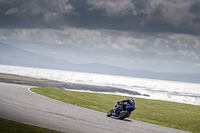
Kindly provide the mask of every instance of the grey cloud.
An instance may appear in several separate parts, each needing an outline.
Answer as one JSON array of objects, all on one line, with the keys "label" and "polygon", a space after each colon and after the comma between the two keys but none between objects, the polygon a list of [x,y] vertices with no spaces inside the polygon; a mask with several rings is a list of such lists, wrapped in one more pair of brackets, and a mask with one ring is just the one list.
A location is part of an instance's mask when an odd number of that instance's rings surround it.
[{"label": "grey cloud", "polygon": [[198,15],[200,14],[200,1],[196,1],[193,3],[192,4],[189,10],[191,13]]},{"label": "grey cloud", "polygon": [[28,14],[32,15],[36,14],[52,12],[54,13],[65,14],[73,13],[74,7],[73,9],[72,5],[68,4],[68,0],[61,0],[57,1],[53,0],[33,0],[35,1],[31,1],[25,2],[22,6],[22,8],[24,8]]},{"label": "grey cloud", "polygon": [[166,32],[195,33],[199,34],[200,28],[200,5],[198,1],[199,0],[169,0],[139,0],[141,1],[135,0],[128,0],[120,1],[108,0],[104,1],[94,0],[88,0],[87,3],[92,6],[90,9],[91,11],[96,10],[102,10],[103,15],[113,17],[120,17],[124,20],[123,24],[128,25],[131,29],[131,25],[137,24],[138,27],[140,27],[140,30],[144,30],[153,32],[154,31],[162,32]]},{"label": "grey cloud", "polygon": [[200,23],[195,21],[195,19],[199,19],[200,18],[199,14],[194,14],[190,12],[192,6],[195,2],[194,0],[192,1],[183,0],[169,1],[163,1],[156,2],[156,7],[160,7],[159,10],[161,15],[155,20],[161,22],[163,21],[168,23],[172,25],[173,27],[177,29],[188,30],[196,30],[196,31],[200,29]]},{"label": "grey cloud", "polygon": [[16,8],[13,8],[9,9],[6,13],[5,11],[5,15],[9,15],[16,14],[18,13],[18,9]]},{"label": "grey cloud", "polygon": [[133,3],[132,4],[131,0],[112,0],[110,1],[106,0],[98,1],[92,0],[88,0],[87,3],[92,6],[89,10],[101,9],[105,10],[105,15],[110,16],[124,16],[132,14],[135,14],[135,10],[134,12],[135,7]]},{"label": "grey cloud", "polygon": [[196,34],[200,34],[200,2],[197,0],[122,0],[65,0],[61,0],[57,1],[53,0],[34,0],[30,1],[16,0],[0,0],[0,10],[0,27],[3,28],[52,28],[56,29],[65,27],[70,26],[79,28],[100,29],[104,29],[126,31],[131,31],[138,32],[146,34],[161,33],[177,33]]},{"label": "grey cloud", "polygon": [[0,4],[9,4],[14,2],[16,0],[0,0]]},{"label": "grey cloud", "polygon": [[87,50],[112,50],[117,52],[121,52],[128,51],[132,53],[148,53],[152,54],[153,53],[158,56],[167,56],[176,58],[176,56],[187,58],[191,60],[200,60],[199,50],[200,52],[200,41],[199,36],[195,36],[183,34],[159,34],[155,36],[147,36],[143,34],[137,33],[133,33],[117,31],[107,30],[94,30],[75,28],[66,28],[62,30],[54,29],[26,29],[4,30],[0,30],[0,38],[7,40],[11,40],[14,42],[22,41],[21,42],[41,44],[58,45],[73,46]]},{"label": "grey cloud", "polygon": [[77,15],[72,5],[68,3],[68,0],[61,0],[57,1],[53,0],[32,0],[34,1],[28,0],[30,1],[17,0],[7,1],[1,0],[0,3],[0,8],[1,10],[0,14],[0,18],[2,21],[0,23],[0,27],[3,28],[31,28],[59,28],[61,24],[61,26],[68,23],[64,19],[69,15],[74,14],[72,15]]},{"label": "grey cloud", "polygon": [[71,4],[68,3],[68,0],[61,0],[57,1],[53,0],[32,0],[34,1],[28,0],[29,1],[23,0],[2,0],[0,1],[1,7],[2,9],[4,5],[4,10],[16,9],[21,10],[26,10],[23,12],[29,14],[27,15],[32,15],[37,14],[49,12],[55,12],[63,14],[67,13],[73,13],[74,8],[73,8]]}]

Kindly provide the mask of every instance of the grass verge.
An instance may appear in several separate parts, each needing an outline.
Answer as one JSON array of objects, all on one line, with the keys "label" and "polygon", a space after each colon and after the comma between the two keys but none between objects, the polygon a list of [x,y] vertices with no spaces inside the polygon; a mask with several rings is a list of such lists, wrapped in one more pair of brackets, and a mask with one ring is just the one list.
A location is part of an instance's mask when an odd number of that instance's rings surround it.
[{"label": "grass verge", "polygon": [[[199,110],[200,112],[200,106],[196,106],[192,105],[178,103],[162,101],[158,100],[152,100],[148,99],[136,98],[136,109],[129,118],[133,119],[146,122],[147,122],[164,126],[192,132],[199,133],[200,133],[200,115]],[[114,105],[117,101],[123,100],[128,98],[129,97],[114,95],[106,94],[92,93],[84,92],[68,91],[60,89],[50,88],[44,88],[40,87],[42,88],[33,88],[31,89],[32,91],[45,96],[61,101],[68,103],[86,108],[103,112],[107,113]]]},{"label": "grass verge", "polygon": [[0,133],[63,133],[61,132],[52,130],[44,128],[34,126],[30,125],[17,122],[13,121],[0,118]]}]

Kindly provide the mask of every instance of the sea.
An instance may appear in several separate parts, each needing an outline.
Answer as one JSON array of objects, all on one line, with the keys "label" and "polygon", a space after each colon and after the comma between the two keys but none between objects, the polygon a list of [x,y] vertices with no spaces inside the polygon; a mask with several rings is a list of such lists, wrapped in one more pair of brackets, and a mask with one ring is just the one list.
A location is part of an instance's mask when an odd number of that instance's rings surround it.
[{"label": "sea", "polygon": [[[17,75],[30,77],[42,79],[48,79],[52,80],[65,82],[70,83],[85,84],[89,85],[108,86],[137,92],[143,95],[133,95],[116,92],[111,93],[113,94],[133,97],[137,97],[151,99],[167,101],[182,103],[196,105],[200,105],[200,82],[199,84],[195,83],[191,83],[171,81],[161,80],[149,79],[129,77],[122,76],[118,76],[99,74],[92,73],[78,72],[60,70],[46,69],[39,68],[23,67],[18,66],[0,65],[0,73],[12,74]],[[109,93],[111,92],[99,92],[104,94]],[[78,91],[85,91],[83,90],[75,90]]]}]

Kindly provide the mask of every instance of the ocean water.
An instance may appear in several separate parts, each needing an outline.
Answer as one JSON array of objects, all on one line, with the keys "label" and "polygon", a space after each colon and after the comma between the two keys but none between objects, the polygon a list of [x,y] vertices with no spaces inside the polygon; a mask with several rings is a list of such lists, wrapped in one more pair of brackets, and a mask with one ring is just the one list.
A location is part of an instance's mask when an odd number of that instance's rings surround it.
[{"label": "ocean water", "polygon": [[[31,77],[38,78],[49,79],[59,81],[75,83],[94,85],[107,86],[116,87],[122,89],[134,91],[139,92],[139,93],[149,95],[149,97],[136,95],[133,97],[141,97],[150,99],[154,99],[168,101],[183,103],[196,105],[200,105],[200,84],[189,83],[170,81],[159,80],[149,79],[138,78],[119,76],[106,75],[100,74],[86,73],[80,72],[64,71],[60,70],[44,69],[38,68],[22,67],[16,66],[0,65],[0,73],[3,73],[12,74]],[[129,94],[125,94],[114,92],[112,92],[118,95],[123,95],[132,96]],[[107,92],[103,92],[101,93],[105,93]]]}]

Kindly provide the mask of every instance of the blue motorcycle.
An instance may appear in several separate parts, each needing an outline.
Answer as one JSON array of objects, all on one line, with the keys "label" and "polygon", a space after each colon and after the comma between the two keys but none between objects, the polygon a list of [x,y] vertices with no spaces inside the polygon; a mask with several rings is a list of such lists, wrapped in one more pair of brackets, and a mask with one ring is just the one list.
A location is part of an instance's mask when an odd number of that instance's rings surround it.
[{"label": "blue motorcycle", "polygon": [[123,120],[128,117],[129,117],[132,112],[135,108],[133,106],[129,106],[129,105],[123,103],[123,102],[119,102],[115,104],[114,108],[107,113],[107,117],[111,117],[112,116],[117,117],[122,120]]}]

